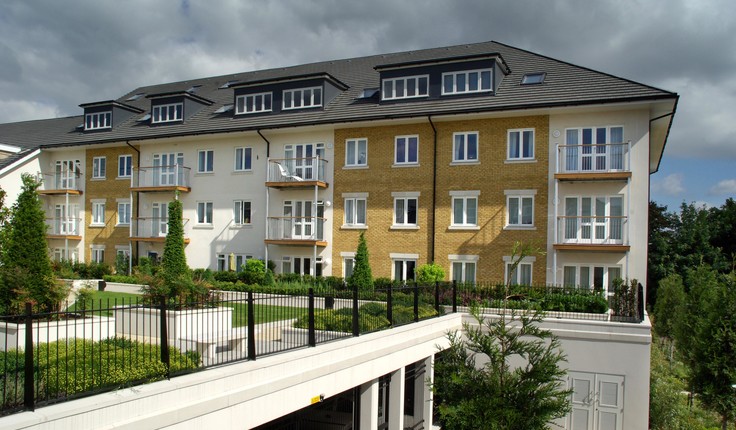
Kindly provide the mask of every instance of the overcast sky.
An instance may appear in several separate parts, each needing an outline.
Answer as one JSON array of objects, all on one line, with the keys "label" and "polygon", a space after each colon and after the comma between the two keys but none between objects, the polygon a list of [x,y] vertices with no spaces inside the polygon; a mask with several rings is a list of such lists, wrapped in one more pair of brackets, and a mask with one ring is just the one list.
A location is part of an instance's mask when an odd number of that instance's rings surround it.
[{"label": "overcast sky", "polygon": [[318,61],[493,40],[678,93],[681,97],[660,172],[652,176],[652,199],[675,210],[682,201],[719,205],[736,194],[736,9],[733,0],[595,0],[514,0],[510,1],[460,0],[399,1],[395,0],[294,0],[288,1],[186,0],[178,1],[156,0],[1,0],[0,5],[0,123],[82,114],[81,103],[117,98],[138,86]]}]

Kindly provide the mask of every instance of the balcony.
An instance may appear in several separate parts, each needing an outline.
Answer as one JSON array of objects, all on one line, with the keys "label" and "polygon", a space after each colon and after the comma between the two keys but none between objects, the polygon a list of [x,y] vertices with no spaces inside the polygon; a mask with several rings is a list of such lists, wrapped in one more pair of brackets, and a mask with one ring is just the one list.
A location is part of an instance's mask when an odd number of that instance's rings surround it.
[{"label": "balcony", "polygon": [[304,188],[316,186],[322,188],[327,188],[328,185],[325,178],[325,173],[327,161],[318,157],[304,158],[270,159],[268,165],[268,177],[265,186],[277,188]]},{"label": "balcony", "polygon": [[326,219],[317,217],[270,217],[266,220],[268,229],[265,243],[270,244],[307,246],[327,246],[327,242],[324,239],[324,226]]},{"label": "balcony", "polygon": [[[164,243],[168,230],[168,217],[149,217],[147,218],[136,218],[132,220],[130,240],[134,242],[145,242]],[[185,236],[184,243],[186,244],[190,243],[190,239]],[[189,219],[184,219],[182,224],[186,225]]]},{"label": "balcony", "polygon": [[39,178],[41,181],[41,185],[38,190],[38,195],[82,195],[83,191],[81,190],[82,182],[82,174],[76,169],[65,169],[54,172],[41,173]]},{"label": "balcony", "polygon": [[574,145],[557,145],[557,167],[555,175],[555,179],[566,181],[612,180],[626,180],[631,177],[630,158],[630,141],[625,143]]},{"label": "balcony", "polygon": [[142,192],[157,192],[178,191],[187,193],[191,191],[190,176],[190,168],[177,164],[173,165],[157,166],[135,168],[131,180],[131,191]]},{"label": "balcony", "polygon": [[559,250],[584,251],[624,252],[630,250],[626,216],[562,216],[557,218],[557,238],[553,248]]},{"label": "balcony", "polygon": [[82,239],[80,227],[81,219],[79,218],[50,218],[45,220],[48,227],[47,238],[52,239],[61,239],[80,240]]}]

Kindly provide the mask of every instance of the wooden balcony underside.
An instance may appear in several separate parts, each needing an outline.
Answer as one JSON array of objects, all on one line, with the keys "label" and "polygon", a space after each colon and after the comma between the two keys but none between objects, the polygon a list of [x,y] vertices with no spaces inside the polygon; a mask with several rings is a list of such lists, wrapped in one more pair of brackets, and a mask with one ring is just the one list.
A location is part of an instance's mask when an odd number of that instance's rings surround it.
[{"label": "wooden balcony underside", "polygon": [[170,192],[177,191],[187,193],[191,192],[191,187],[179,186],[141,186],[137,187],[131,187],[131,191],[136,192]]},{"label": "wooden balcony underside", "polygon": [[629,245],[610,244],[557,244],[553,245],[554,250],[565,251],[590,252],[627,252],[631,249]]},{"label": "wooden balcony underside", "polygon": [[[166,237],[132,237],[131,236],[130,241],[135,242],[141,242],[160,243],[164,243],[166,239]],[[184,242],[185,244],[189,244],[190,242],[190,238],[184,238]]]},{"label": "wooden balcony underside", "polygon": [[312,246],[327,247],[327,241],[318,240],[300,239],[267,239],[263,241],[267,244],[279,245],[302,246]]},{"label": "wooden balcony underside", "polygon": [[38,194],[41,195],[47,195],[51,196],[56,195],[82,195],[84,191],[73,189],[54,189],[50,190],[38,190]]},{"label": "wooden balcony underside", "polygon": [[555,179],[562,181],[623,181],[632,177],[631,172],[578,172],[574,173],[555,173]]},{"label": "wooden balcony underside", "polygon": [[78,240],[76,241],[82,240],[82,236],[80,235],[74,235],[54,234],[47,234],[47,238],[50,239],[66,240],[64,239],[73,240]]},{"label": "wooden balcony underside", "polygon": [[286,181],[282,182],[266,182],[266,187],[277,188],[311,188],[315,186],[322,188],[327,188],[328,184],[323,181]]}]

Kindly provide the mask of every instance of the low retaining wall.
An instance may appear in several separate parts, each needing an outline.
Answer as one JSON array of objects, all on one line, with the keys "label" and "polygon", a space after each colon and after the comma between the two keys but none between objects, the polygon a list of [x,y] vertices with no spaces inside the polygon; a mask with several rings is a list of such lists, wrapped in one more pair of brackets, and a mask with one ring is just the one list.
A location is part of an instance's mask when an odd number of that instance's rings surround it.
[{"label": "low retaining wall", "polygon": [[[115,319],[110,317],[92,317],[90,318],[69,319],[61,321],[33,321],[32,326],[32,333],[34,344],[54,342],[61,339],[76,338],[83,338],[97,341],[115,336]],[[26,332],[26,325],[6,322],[0,322],[0,351],[6,351],[10,349],[24,348]]]}]

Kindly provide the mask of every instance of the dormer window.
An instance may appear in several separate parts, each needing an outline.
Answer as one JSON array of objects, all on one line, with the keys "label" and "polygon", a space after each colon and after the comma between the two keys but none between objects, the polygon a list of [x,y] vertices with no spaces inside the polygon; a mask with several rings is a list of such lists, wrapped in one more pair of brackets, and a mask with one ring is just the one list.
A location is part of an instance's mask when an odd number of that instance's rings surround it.
[{"label": "dormer window", "polygon": [[272,92],[267,92],[265,93],[252,94],[237,96],[236,99],[236,114],[244,114],[251,113],[268,112],[272,111]]},{"label": "dormer window", "polygon": [[152,109],[152,123],[164,123],[168,122],[181,121],[183,118],[183,103],[175,103],[171,104],[156,105]]},{"label": "dormer window", "polygon": [[385,100],[400,99],[420,97],[424,97],[428,96],[428,89],[429,75],[423,75],[421,76],[413,76],[390,79],[383,79],[383,90],[382,99]]},{"label": "dormer window", "polygon": [[448,73],[443,73],[442,78],[443,85],[442,88],[442,95],[447,95],[471,93],[486,92],[492,91],[492,69],[482,69],[480,70],[463,71]]},{"label": "dormer window", "polygon": [[283,90],[283,110],[291,109],[317,107],[322,106],[322,87],[313,87],[309,88],[302,88],[290,90]]},{"label": "dormer window", "polygon": [[112,114],[111,110],[106,112],[102,112],[90,113],[85,115],[85,130],[95,130],[111,128],[112,126]]}]

